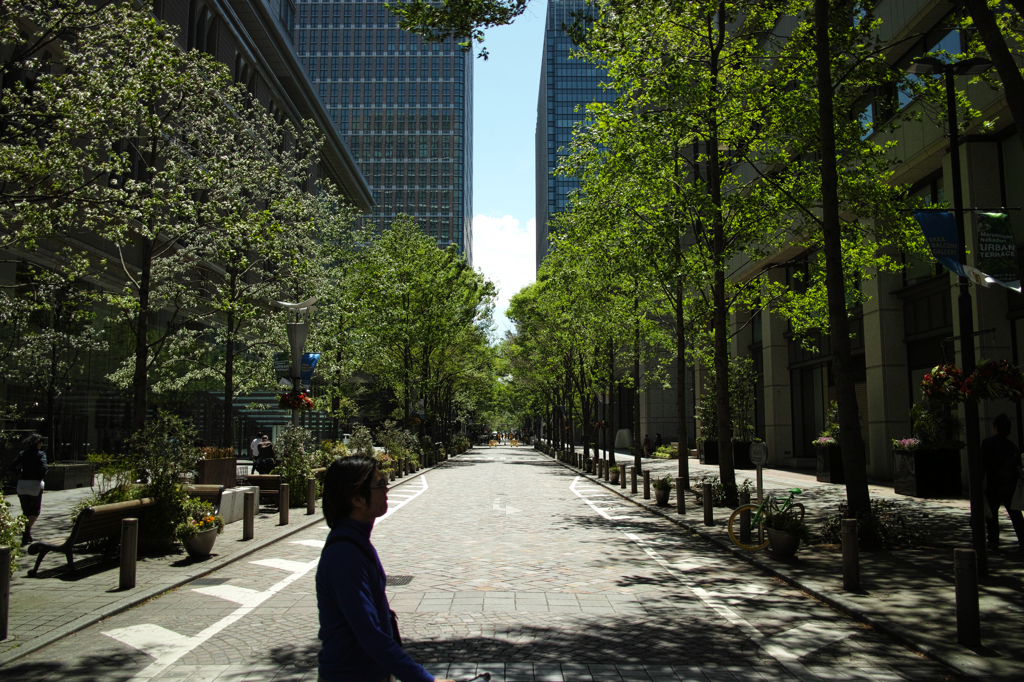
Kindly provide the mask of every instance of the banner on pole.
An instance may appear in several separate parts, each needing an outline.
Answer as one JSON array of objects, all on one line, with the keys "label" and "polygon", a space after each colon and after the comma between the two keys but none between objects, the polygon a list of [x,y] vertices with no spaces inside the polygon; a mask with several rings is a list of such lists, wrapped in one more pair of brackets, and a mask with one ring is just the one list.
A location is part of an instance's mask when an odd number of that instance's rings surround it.
[{"label": "banner on pole", "polygon": [[304,353],[302,358],[301,375],[302,384],[304,389],[309,389],[312,377],[317,363],[321,354],[319,353]]},{"label": "banner on pole", "polygon": [[1017,259],[1016,245],[1010,218],[1004,213],[979,213],[979,243],[978,266],[992,282],[1021,293],[1020,274]]}]

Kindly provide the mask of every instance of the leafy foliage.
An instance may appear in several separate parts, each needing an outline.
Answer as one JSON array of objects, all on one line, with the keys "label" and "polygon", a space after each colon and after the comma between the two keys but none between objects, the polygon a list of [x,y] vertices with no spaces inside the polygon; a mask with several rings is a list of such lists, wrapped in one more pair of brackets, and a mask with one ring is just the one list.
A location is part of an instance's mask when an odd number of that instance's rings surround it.
[{"label": "leafy foliage", "polygon": [[838,511],[827,516],[820,528],[821,541],[827,544],[841,544],[842,538],[841,520],[845,518],[858,518],[858,538],[861,548],[868,550],[881,550],[913,547],[923,539],[923,533],[908,523],[899,504],[891,500],[876,499],[872,501],[869,513],[852,516],[848,505],[842,502],[838,507]]},{"label": "leafy foliage", "polygon": [[0,498],[0,545],[5,545],[12,548],[11,575],[13,575],[17,567],[16,559],[24,554],[21,544],[21,537],[24,531],[26,519],[23,515],[17,515],[12,512],[12,507],[5,498]]},{"label": "leafy foliage", "polygon": [[204,530],[216,529],[218,535],[222,533],[225,525],[223,517],[213,515],[214,508],[211,503],[197,499],[191,498],[183,505],[184,521],[175,526],[174,537],[181,542],[185,542]]}]

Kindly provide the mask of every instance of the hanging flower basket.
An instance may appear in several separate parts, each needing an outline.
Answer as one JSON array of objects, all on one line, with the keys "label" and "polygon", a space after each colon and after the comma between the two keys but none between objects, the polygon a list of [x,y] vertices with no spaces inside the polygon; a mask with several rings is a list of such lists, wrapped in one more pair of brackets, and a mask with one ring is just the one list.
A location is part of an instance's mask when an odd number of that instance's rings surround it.
[{"label": "hanging flower basket", "polygon": [[1007,360],[984,361],[964,382],[963,391],[965,397],[975,401],[998,399],[1004,399],[1019,403],[1024,395],[1024,377],[1019,367],[1014,366]]},{"label": "hanging flower basket", "polygon": [[924,377],[921,383],[922,392],[927,399],[941,405],[952,407],[960,403],[967,394],[963,377],[962,371],[953,364],[940,364]]},{"label": "hanging flower basket", "polygon": [[283,409],[297,409],[301,411],[313,410],[315,406],[311,398],[304,393],[284,393],[279,398],[279,407]]}]

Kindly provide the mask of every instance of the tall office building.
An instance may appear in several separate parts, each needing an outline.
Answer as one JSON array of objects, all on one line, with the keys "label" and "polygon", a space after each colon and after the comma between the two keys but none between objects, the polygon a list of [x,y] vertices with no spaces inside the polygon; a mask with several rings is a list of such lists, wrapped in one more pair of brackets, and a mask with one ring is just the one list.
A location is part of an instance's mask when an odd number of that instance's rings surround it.
[{"label": "tall office building", "polygon": [[427,234],[437,239],[439,246],[454,244],[471,259],[472,228],[472,52],[462,52],[454,42],[426,43],[416,35],[397,29],[398,22],[382,2],[322,1],[298,2],[294,44],[303,67],[370,186],[377,207],[365,218],[386,229],[401,212],[415,217]]},{"label": "tall office building", "polygon": [[[597,101],[614,101],[615,93],[601,89],[599,84],[606,76],[605,72],[584,61],[568,59],[573,45],[563,27],[579,20],[573,14],[583,14],[591,7],[586,0],[548,0],[547,14],[539,90],[536,136],[536,265],[538,269],[548,250],[549,242],[549,221],[554,214],[566,207],[568,193],[580,185],[577,180],[551,175],[557,165],[560,148],[568,148],[574,124],[585,119],[585,105]],[[578,105],[581,111],[575,112]]]}]

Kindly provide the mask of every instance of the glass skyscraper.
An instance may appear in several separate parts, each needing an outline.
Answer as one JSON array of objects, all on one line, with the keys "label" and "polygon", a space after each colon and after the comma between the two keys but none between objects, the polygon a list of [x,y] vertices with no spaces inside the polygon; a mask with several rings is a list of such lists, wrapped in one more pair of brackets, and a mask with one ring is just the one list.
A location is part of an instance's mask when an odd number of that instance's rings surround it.
[{"label": "glass skyscraper", "polygon": [[603,90],[599,84],[607,76],[605,71],[579,59],[569,60],[572,44],[563,27],[579,21],[572,13],[583,14],[591,7],[586,0],[548,0],[545,34],[539,90],[536,138],[536,265],[538,269],[547,252],[549,243],[549,221],[552,215],[566,207],[568,193],[580,185],[575,179],[552,176],[552,172],[556,167],[560,148],[569,148],[574,124],[585,119],[585,105],[597,101],[615,101],[615,92]]},{"label": "glass skyscraper", "polygon": [[380,3],[327,0],[319,2],[298,2],[294,44],[304,69],[371,188],[377,207],[363,220],[371,220],[380,228],[388,228],[399,212],[415,216],[425,233],[437,239],[439,245],[455,244],[471,259],[472,223],[472,52],[461,52],[453,42],[427,43],[414,34],[397,29],[398,20]]}]

